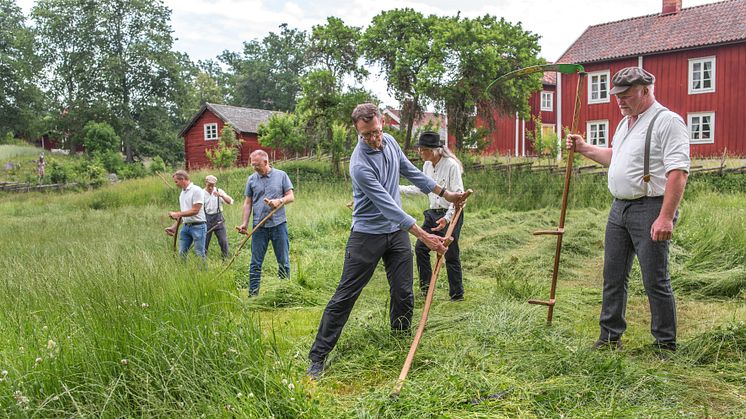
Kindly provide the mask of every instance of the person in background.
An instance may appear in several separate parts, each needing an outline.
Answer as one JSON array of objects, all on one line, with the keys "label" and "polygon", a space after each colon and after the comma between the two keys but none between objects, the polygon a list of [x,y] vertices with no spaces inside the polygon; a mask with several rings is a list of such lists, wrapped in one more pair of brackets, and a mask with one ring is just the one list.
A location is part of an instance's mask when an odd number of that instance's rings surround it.
[{"label": "person in background", "polygon": [[[422,172],[450,191],[464,192],[462,177],[463,168],[461,163],[442,142],[437,132],[427,131],[421,134],[416,145],[419,153],[424,162]],[[458,239],[463,222],[463,212],[455,225],[452,235],[453,240],[445,254],[445,261],[449,285],[449,294],[451,301],[460,301],[464,299],[464,292]],[[424,212],[424,221],[421,227],[425,232],[444,236],[448,226],[455,212],[455,206],[436,194],[428,193],[429,209]],[[419,284],[422,295],[427,294],[432,274],[432,269],[430,261],[430,249],[425,243],[418,239],[415,245],[415,250],[419,279]],[[419,188],[413,185],[400,186],[401,193],[408,195],[423,195]]]},{"label": "person in background", "polygon": [[[189,175],[185,170],[178,170],[173,175],[174,182],[181,190],[179,198],[180,211],[172,211],[168,213],[170,218],[175,220],[182,219],[182,227],[179,236],[179,254],[185,258],[189,248],[193,246],[195,254],[204,260],[205,258],[205,238],[207,229],[205,213],[203,209],[205,193],[203,189],[191,182]],[[166,229],[166,233],[172,236],[176,233],[175,225]]]},{"label": "person in background", "polygon": [[[255,172],[248,177],[244,194],[245,198],[243,208],[242,224],[238,228],[240,233],[247,234],[248,221],[253,211],[253,226],[255,226],[275,208],[292,203],[294,199],[293,186],[288,175],[283,171],[270,166],[267,153],[262,150],[256,150],[250,154],[250,161]],[[288,279],[290,275],[289,252],[289,241],[286,212],[283,206],[251,236],[251,254],[249,296],[257,296],[259,291],[263,261],[270,241],[278,264],[278,276],[282,279]]]},{"label": "person in background", "polygon": [[678,208],[686,186],[690,166],[689,133],[682,118],[656,101],[654,93],[655,76],[640,67],[627,67],[614,74],[611,90],[624,117],[616,129],[611,148],[590,145],[579,135],[570,135],[567,139],[568,148],[575,142],[576,151],[608,168],[608,187],[614,198],[608,219],[605,233],[602,307],[600,317],[600,336],[593,347],[622,349],[622,336],[627,326],[625,316],[628,294],[628,278],[635,255],[638,259],[651,313],[651,333],[655,339],[654,348],[658,350],[676,351],[677,326],[675,302],[668,269],[668,258],[670,242],[678,216]]},{"label": "person in background", "polygon": [[216,187],[217,179],[214,175],[208,175],[205,179],[205,200],[204,207],[207,223],[207,233],[205,243],[205,252],[209,252],[209,247],[213,233],[217,238],[221,251],[223,260],[229,257],[229,245],[227,235],[227,231],[223,214],[223,203],[232,205],[234,201],[223,189]]}]

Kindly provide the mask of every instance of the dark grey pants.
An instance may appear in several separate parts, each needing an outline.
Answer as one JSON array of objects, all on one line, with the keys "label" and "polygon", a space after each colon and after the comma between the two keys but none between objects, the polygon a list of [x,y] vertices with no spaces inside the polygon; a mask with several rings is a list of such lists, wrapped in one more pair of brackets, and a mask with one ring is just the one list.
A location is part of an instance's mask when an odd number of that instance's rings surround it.
[{"label": "dark grey pants", "polygon": [[668,268],[668,252],[670,241],[652,241],[650,232],[652,224],[659,215],[663,200],[663,197],[646,198],[630,201],[614,199],[608,219],[605,237],[603,302],[600,317],[600,340],[619,340],[626,329],[625,313],[628,294],[628,277],[636,254],[640,265],[644,287],[648,297],[651,314],[651,332],[657,343],[676,343],[676,320],[675,299],[671,286]]},{"label": "dark grey pants", "polygon": [[411,324],[414,302],[412,289],[413,275],[412,253],[407,231],[398,231],[390,234],[371,234],[352,232],[347,243],[343,271],[339,285],[324,311],[316,337],[309,354],[309,359],[313,361],[323,361],[336,344],[358,297],[371,278],[379,261],[383,259],[390,290],[390,325],[393,330],[408,330]]},{"label": "dark grey pants", "polygon": [[[454,229],[452,236],[454,240],[450,245],[444,256],[449,286],[449,294],[450,298],[455,299],[462,298],[464,294],[460,256],[459,241],[459,237],[463,222],[463,212]],[[432,271],[430,255],[431,250],[421,241],[417,240],[415,246],[415,251],[420,283],[420,289],[423,293],[427,292],[432,275]],[[446,214],[446,210],[437,210],[429,209],[424,212],[424,222],[421,228],[429,233],[438,235],[442,237],[445,235],[447,228],[439,231],[432,231],[432,228],[437,227],[437,220],[441,218]]]},{"label": "dark grey pants", "polygon": [[[225,226],[225,222],[222,213],[217,213],[215,214],[206,214],[208,231],[205,242],[205,251],[207,254],[213,233],[214,233],[217,238],[220,248],[221,248],[222,258],[225,259],[229,257],[229,246],[226,227]],[[221,223],[218,227],[211,231],[210,230],[219,223]]]}]

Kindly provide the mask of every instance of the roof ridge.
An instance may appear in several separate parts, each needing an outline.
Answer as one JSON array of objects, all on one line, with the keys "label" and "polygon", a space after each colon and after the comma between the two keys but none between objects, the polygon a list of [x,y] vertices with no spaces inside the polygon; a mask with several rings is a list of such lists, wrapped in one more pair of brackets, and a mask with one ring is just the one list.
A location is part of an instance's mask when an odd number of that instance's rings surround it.
[{"label": "roof ridge", "polygon": [[606,22],[594,25],[589,25],[586,31],[591,28],[605,26],[613,24],[617,24],[622,22],[629,21],[639,20],[652,17],[659,17],[677,15],[690,10],[699,8],[710,7],[724,3],[733,2],[738,2],[744,0],[724,0],[716,2],[703,4],[682,8],[679,12],[663,15],[659,12],[646,15],[639,16],[622,19],[616,21]]}]

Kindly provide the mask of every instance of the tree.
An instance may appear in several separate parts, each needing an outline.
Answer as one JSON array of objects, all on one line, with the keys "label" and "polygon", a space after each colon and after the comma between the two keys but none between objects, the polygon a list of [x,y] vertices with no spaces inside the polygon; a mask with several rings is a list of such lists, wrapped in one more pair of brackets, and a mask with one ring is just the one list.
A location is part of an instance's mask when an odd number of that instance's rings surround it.
[{"label": "tree", "polygon": [[[106,2],[95,2],[91,0],[40,0],[32,11],[39,40],[40,50],[48,69],[48,85],[65,117],[58,122],[64,132],[75,133],[89,120],[108,121],[122,137],[127,160],[131,161],[142,154],[147,145],[143,133],[164,128],[146,125],[148,122],[169,123],[171,130],[178,113],[178,103],[181,73],[180,57],[171,51],[173,41],[170,24],[170,10],[160,1],[132,0],[114,0]],[[154,111],[160,114],[156,119],[148,115]]]},{"label": "tree", "polygon": [[437,46],[448,59],[443,61],[440,68],[436,65],[430,67],[437,76],[432,78],[439,81],[428,86],[428,95],[444,105],[448,118],[448,130],[455,135],[458,147],[464,146],[464,140],[473,134],[476,112],[483,112],[484,120],[491,120],[491,109],[497,109],[504,113],[518,112],[527,118],[529,112],[528,99],[531,93],[541,88],[539,73],[531,77],[512,79],[486,92],[487,85],[498,76],[515,69],[544,63],[539,57],[538,35],[523,30],[520,24],[515,25],[489,15],[473,19],[467,19],[458,17],[440,20],[436,29]]},{"label": "tree", "polygon": [[240,147],[241,141],[237,139],[235,129],[229,124],[225,124],[221,132],[220,138],[216,147],[206,150],[206,156],[211,163],[213,167],[222,169],[229,168],[234,166],[238,155],[238,148]]},{"label": "tree", "polygon": [[430,67],[437,65],[443,61],[442,49],[433,47],[435,40],[434,25],[440,20],[436,15],[427,17],[409,8],[385,11],[374,17],[372,22],[363,35],[361,43],[367,62],[379,64],[386,78],[389,90],[393,92],[394,96],[402,105],[402,125],[406,127],[405,148],[410,147],[414,122],[421,117],[428,98],[423,94],[431,76]]},{"label": "tree", "polygon": [[297,115],[293,114],[278,113],[271,116],[267,123],[260,124],[258,130],[259,143],[263,146],[282,150],[286,155],[303,152],[307,149],[309,145],[303,132],[300,120]]},{"label": "tree", "polygon": [[344,78],[348,76],[360,82],[368,75],[368,71],[357,64],[361,56],[358,46],[361,38],[361,28],[346,26],[342,20],[336,17],[328,17],[326,25],[313,26],[307,53],[310,61],[315,67],[329,71],[341,86]]},{"label": "tree", "polygon": [[86,153],[90,156],[112,152],[119,152],[121,148],[121,140],[109,123],[98,123],[90,120],[85,126],[83,130],[84,145],[86,149]]},{"label": "tree", "polygon": [[285,111],[291,111],[295,108],[296,98],[300,89],[298,81],[306,65],[307,36],[305,32],[288,28],[288,24],[282,24],[280,34],[271,32],[261,42],[254,40],[244,43],[243,55],[225,50],[218,59],[228,66],[229,85],[234,93],[231,99],[232,104],[254,108]]},{"label": "tree", "polygon": [[36,75],[42,71],[38,58],[34,52],[34,41],[33,34],[24,24],[25,19],[22,13],[13,0],[0,0],[0,138],[10,133],[20,137],[31,138],[39,135],[41,128],[44,102],[40,91],[36,85]]}]

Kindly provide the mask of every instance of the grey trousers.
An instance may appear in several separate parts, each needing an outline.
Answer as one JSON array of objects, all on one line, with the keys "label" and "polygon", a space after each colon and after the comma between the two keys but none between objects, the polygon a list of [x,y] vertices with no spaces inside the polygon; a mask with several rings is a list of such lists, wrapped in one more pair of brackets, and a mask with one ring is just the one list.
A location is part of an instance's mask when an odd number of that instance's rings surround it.
[{"label": "grey trousers", "polygon": [[[640,265],[643,283],[648,298],[651,314],[651,332],[657,343],[676,343],[676,320],[675,299],[671,286],[668,268],[668,253],[670,241],[652,241],[650,232],[652,224],[658,216],[663,202],[663,197],[647,197],[630,201],[615,199],[612,205],[607,224],[605,236],[603,303],[600,318],[600,340],[619,340],[626,329],[625,313],[628,294],[628,278],[636,254]],[[674,223],[679,215],[677,211]]]}]

